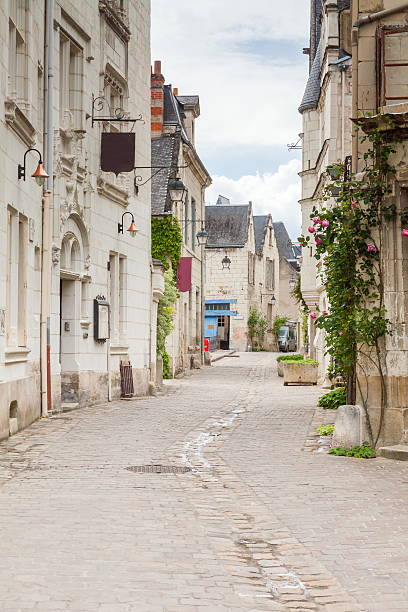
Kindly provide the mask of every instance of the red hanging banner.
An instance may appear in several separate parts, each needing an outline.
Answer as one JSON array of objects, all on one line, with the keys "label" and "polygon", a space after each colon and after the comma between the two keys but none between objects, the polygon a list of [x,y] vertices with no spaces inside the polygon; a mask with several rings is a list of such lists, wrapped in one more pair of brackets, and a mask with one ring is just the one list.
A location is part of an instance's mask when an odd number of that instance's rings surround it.
[{"label": "red hanging banner", "polygon": [[185,292],[190,291],[192,284],[192,257],[181,257],[179,261],[178,267],[177,278],[177,287],[180,292]]}]

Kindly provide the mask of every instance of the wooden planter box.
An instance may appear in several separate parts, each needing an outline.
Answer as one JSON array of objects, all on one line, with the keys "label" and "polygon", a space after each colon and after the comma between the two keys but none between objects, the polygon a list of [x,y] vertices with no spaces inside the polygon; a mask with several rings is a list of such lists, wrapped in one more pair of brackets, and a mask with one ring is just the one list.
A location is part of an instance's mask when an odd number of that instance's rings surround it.
[{"label": "wooden planter box", "polygon": [[315,385],[317,384],[318,370],[318,363],[290,362],[283,362],[283,371],[284,385],[293,384],[304,384]]}]

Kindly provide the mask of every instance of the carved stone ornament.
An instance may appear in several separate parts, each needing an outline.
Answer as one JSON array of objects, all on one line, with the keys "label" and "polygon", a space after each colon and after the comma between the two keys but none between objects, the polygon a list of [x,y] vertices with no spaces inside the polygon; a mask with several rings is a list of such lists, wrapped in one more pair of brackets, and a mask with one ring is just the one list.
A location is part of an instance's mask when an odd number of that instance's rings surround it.
[{"label": "carved stone ornament", "polygon": [[60,255],[61,249],[55,245],[53,245],[52,248],[52,262],[54,266],[55,266],[59,265],[60,261]]},{"label": "carved stone ornament", "polygon": [[403,166],[399,167],[396,172],[396,178],[401,187],[406,189],[408,186],[408,166]]},{"label": "carved stone ornament", "polygon": [[22,140],[28,147],[32,147],[35,142],[36,131],[34,127],[13,99],[7,98],[5,101],[5,119],[7,124]]}]

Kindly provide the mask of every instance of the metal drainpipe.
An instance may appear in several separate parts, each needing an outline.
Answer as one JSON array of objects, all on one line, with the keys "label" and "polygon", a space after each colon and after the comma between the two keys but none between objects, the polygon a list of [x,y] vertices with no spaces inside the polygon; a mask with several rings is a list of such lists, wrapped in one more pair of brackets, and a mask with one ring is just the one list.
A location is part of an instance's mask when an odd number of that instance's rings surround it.
[{"label": "metal drainpipe", "polygon": [[46,417],[52,408],[50,358],[50,311],[51,275],[51,253],[52,231],[51,223],[53,212],[53,65],[54,61],[53,52],[53,44],[54,0],[46,0],[45,27],[45,55],[44,59],[45,67],[44,102],[45,109],[44,118],[44,139],[45,163],[47,172],[49,176],[43,196],[42,256],[41,277],[41,303],[40,336],[41,389],[41,416]]},{"label": "metal drainpipe", "polygon": [[[200,289],[201,293],[201,341],[200,345],[201,351],[201,363],[205,364],[204,351],[205,325],[205,276],[206,272],[205,263],[205,244],[201,248],[201,285]],[[205,229],[205,187],[201,187],[201,230]]]},{"label": "metal drainpipe", "polygon": [[358,28],[364,25],[383,18],[403,10],[408,10],[408,2],[405,2],[398,6],[373,13],[367,15],[359,19],[353,23],[353,28]]},{"label": "metal drainpipe", "polygon": [[[352,37],[352,109],[352,117],[358,117],[358,28],[353,26],[351,35]],[[352,133],[352,171],[357,173],[358,165],[358,133],[353,128]],[[359,15],[359,1],[352,2],[352,21]]]}]

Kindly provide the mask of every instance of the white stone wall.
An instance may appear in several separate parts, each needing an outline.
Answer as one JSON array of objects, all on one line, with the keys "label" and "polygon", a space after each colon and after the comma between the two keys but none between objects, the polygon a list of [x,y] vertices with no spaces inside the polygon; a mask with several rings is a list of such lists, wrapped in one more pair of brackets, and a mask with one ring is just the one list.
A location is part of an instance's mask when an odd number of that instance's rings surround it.
[{"label": "white stone wall", "polygon": [[[248,274],[248,255],[250,251],[247,245],[241,248],[206,248],[206,300],[234,299],[238,302],[231,304],[231,309],[237,311],[237,315],[230,320],[230,348],[239,351],[248,351],[247,322],[251,303],[249,295]],[[223,269],[221,263],[226,253],[231,261],[230,269]]]},{"label": "white stone wall", "polygon": [[40,363],[39,330],[40,308],[40,254],[42,234],[42,190],[30,177],[38,164],[38,157],[34,152],[27,155],[27,181],[17,180],[17,165],[22,164],[25,151],[33,145],[42,150],[42,115],[39,107],[40,93],[39,61],[44,66],[42,39],[44,15],[41,5],[35,7],[28,3],[25,15],[25,24],[20,22],[17,26],[25,39],[25,56],[17,90],[13,79],[9,77],[9,65],[13,63],[13,47],[9,43],[9,17],[9,2],[1,2],[0,7],[0,63],[2,77],[0,81],[0,159],[0,403],[0,439],[9,436],[10,406],[18,421],[18,427],[24,427],[40,416]]},{"label": "white stone wall", "polygon": [[[205,189],[209,182],[209,177],[193,150],[185,144],[181,144],[179,155],[180,177],[188,191],[184,203],[173,204],[173,214],[178,218],[183,236],[183,241],[181,257],[192,257],[191,291],[180,292],[180,296],[175,306],[176,316],[174,323],[174,329],[168,338],[166,344],[170,360],[171,371],[173,376],[191,368],[193,356],[201,362],[202,312],[202,248],[197,243],[196,235],[200,230],[205,217]],[[193,200],[195,204],[195,225],[192,207]]]},{"label": "white stone wall", "polygon": [[[128,358],[134,369],[135,392],[143,395],[148,390],[150,358],[151,275],[150,268],[150,183],[140,189],[139,196],[135,196],[131,174],[113,175],[100,172],[100,136],[103,128],[100,122],[92,125],[85,113],[91,113],[91,97],[106,94],[104,72],[123,88],[123,105],[131,117],[143,116],[144,122],[136,122],[136,164],[150,166],[150,0],[128,0],[130,38],[128,47],[115,35],[99,12],[98,3],[88,0],[81,2],[62,0],[55,3],[54,58],[54,196],[52,204],[52,237],[51,358],[53,409],[61,406],[61,380],[64,402],[83,404],[118,397],[120,393],[119,361]],[[39,370],[39,333],[42,231],[41,190],[30,177],[38,161],[34,153],[27,155],[28,177],[26,181],[17,181],[17,164],[23,160],[24,151],[32,144],[43,151],[44,2],[34,4],[27,2],[25,99],[18,93],[15,104],[11,100],[7,77],[9,68],[8,3],[2,3],[0,9],[0,60],[4,77],[0,82],[0,102],[6,110],[6,120],[0,120],[0,144],[1,164],[0,197],[2,201],[0,229],[0,374],[0,437],[8,433],[8,404],[17,400],[19,428],[25,426],[40,415]],[[27,290],[25,346],[8,348],[2,322],[8,299],[7,208],[20,217],[27,234],[25,241]],[[99,345],[93,339],[93,299],[101,294],[116,303],[116,311],[111,313],[112,335],[110,341]],[[125,233],[118,235],[118,223],[126,210],[133,212],[139,232],[133,240],[126,232],[131,216],[125,217]],[[109,262],[120,268],[121,286],[114,287],[108,267]],[[75,61],[71,60],[71,78],[64,81],[65,59],[75,54]],[[62,279],[63,315],[60,333],[60,283]],[[72,84],[70,94],[64,93],[64,82]],[[123,124],[123,132],[130,129],[130,124]],[[73,51],[67,52],[67,41]]]},{"label": "white stone wall", "polygon": [[[318,198],[322,193],[325,184],[330,181],[326,174],[327,166],[334,163],[344,162],[345,157],[351,154],[351,61],[347,60],[341,65],[335,65],[331,63],[338,60],[339,34],[337,6],[333,3],[323,9],[322,32],[323,56],[324,60],[320,78],[322,89],[317,109],[310,109],[303,112],[302,159],[302,170],[300,174],[302,183],[302,197],[300,201],[302,212],[302,234],[308,235],[307,227],[311,225],[310,216],[314,206],[319,206]],[[315,251],[314,247],[304,247],[302,251],[301,276],[301,287],[303,296],[310,309],[323,311],[328,309],[327,299],[319,278],[319,269],[314,257]],[[314,328],[313,320],[309,320],[309,351],[311,356],[319,361],[319,379],[323,382],[330,359],[325,354],[324,336]],[[331,202],[324,202],[326,207]]]}]

